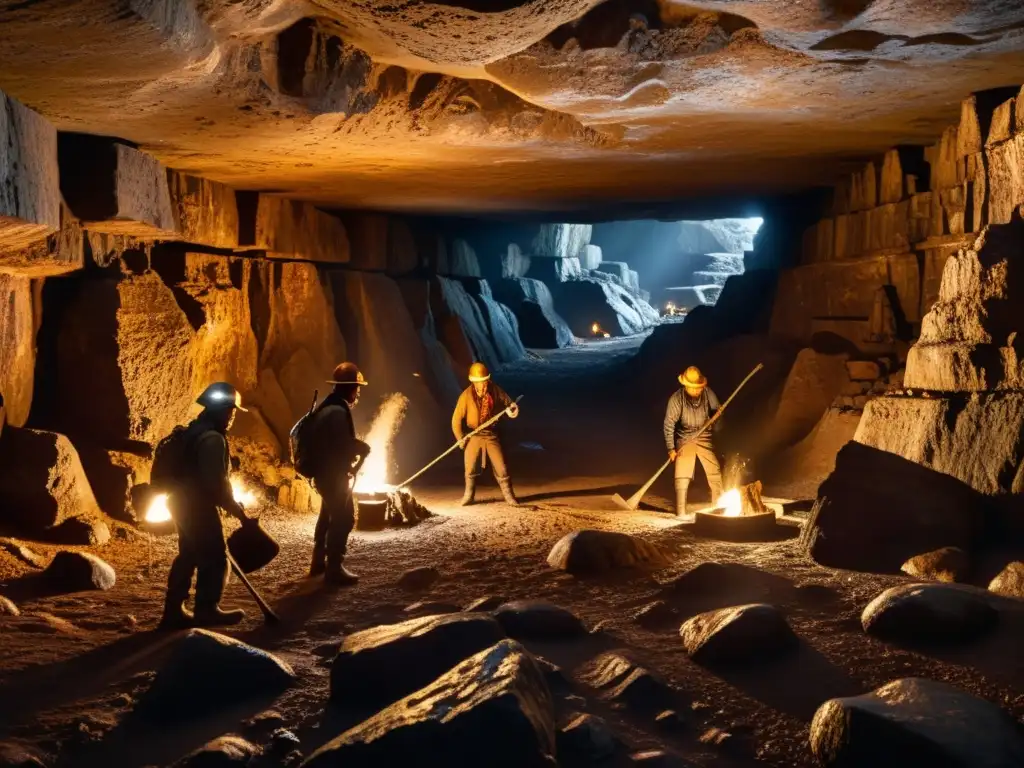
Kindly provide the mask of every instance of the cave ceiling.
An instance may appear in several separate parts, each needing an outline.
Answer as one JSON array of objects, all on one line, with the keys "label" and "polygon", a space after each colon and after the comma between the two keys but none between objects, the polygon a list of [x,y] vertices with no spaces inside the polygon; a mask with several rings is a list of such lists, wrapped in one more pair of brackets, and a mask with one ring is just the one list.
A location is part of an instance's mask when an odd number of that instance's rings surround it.
[{"label": "cave ceiling", "polygon": [[455,2],[340,0],[0,0],[0,88],[47,116],[59,129],[116,136],[135,143],[171,165],[246,189],[281,192],[328,206],[423,211],[563,210],[661,200],[781,194],[831,182],[853,163],[901,143],[930,143],[959,115],[959,102],[969,91],[1024,83],[1024,3],[1019,0],[725,0],[683,3],[666,0],[462,0]]}]

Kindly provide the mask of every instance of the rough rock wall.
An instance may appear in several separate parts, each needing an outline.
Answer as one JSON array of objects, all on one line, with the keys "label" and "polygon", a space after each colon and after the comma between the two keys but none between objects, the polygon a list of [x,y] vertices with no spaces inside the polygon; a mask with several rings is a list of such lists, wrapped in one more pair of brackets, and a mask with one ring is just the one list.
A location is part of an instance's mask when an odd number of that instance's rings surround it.
[{"label": "rough rock wall", "polygon": [[28,418],[33,395],[36,354],[35,332],[39,316],[39,284],[29,278],[0,274],[0,392],[3,396],[7,422],[16,426],[22,426]]}]

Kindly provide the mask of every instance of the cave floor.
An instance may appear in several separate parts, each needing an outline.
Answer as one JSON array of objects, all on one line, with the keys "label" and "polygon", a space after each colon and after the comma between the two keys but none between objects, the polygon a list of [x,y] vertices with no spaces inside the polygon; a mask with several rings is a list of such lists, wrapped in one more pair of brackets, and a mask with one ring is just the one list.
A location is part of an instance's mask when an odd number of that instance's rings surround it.
[{"label": "cave floor", "polygon": [[[998,630],[971,646],[924,652],[889,646],[862,633],[859,612],[882,589],[905,580],[898,576],[853,573],[824,568],[803,557],[794,538],[763,544],[734,544],[698,539],[667,510],[667,498],[651,496],[651,508],[629,513],[614,508],[609,493],[633,490],[662,461],[658,441],[638,418],[650,408],[612,408],[635,339],[544,356],[499,377],[512,394],[525,393],[515,440],[541,444],[512,450],[523,510],[500,505],[493,482],[484,483],[481,504],[464,509],[454,506],[461,489],[444,475],[414,493],[436,515],[414,528],[354,534],[349,564],[363,579],[353,588],[331,591],[306,577],[314,519],[269,506],[262,519],[283,547],[279,558],[251,578],[284,619],[280,627],[266,627],[239,582],[229,584],[225,604],[247,608],[247,621],[226,633],[275,652],[294,666],[302,682],[272,705],[283,725],[296,733],[306,755],[343,727],[325,712],[331,654],[343,633],[423,614],[406,608],[417,601],[463,605],[483,596],[544,599],[574,610],[595,632],[582,641],[528,645],[573,677],[576,699],[557,701],[560,726],[577,710],[602,715],[629,748],[607,765],[628,765],[630,752],[659,748],[702,766],[813,766],[806,734],[815,709],[829,697],[861,693],[898,677],[921,676],[943,680],[999,703],[1017,717],[1024,716],[1024,611],[1005,612]],[[117,569],[119,583],[108,592],[17,599],[18,580],[0,572],[0,587],[19,602],[24,615],[0,621],[0,736],[33,743],[59,766],[166,765],[218,734],[232,732],[266,743],[267,726],[244,724],[265,707],[228,713],[185,730],[163,729],[158,733],[122,734],[115,729],[175,636],[152,631],[159,617],[167,569],[176,545],[170,536],[148,543],[146,537],[116,538],[97,552]],[[699,611],[749,602],[770,602],[783,609],[803,644],[790,658],[730,672],[712,672],[690,661],[681,650],[679,623]],[[599,653],[620,648],[682,691],[687,726],[675,735],[657,731],[654,722],[611,707],[579,679],[582,668]],[[548,568],[546,555],[560,536],[582,527],[624,531],[670,546],[678,554],[672,567],[651,573],[633,572],[600,579],[579,579]],[[679,574],[706,560],[743,563],[764,572],[745,586],[681,596],[663,588]],[[395,583],[403,572],[420,565],[438,568],[441,579],[425,592],[402,592]],[[677,610],[677,618],[650,629],[629,618],[636,609],[660,598]],[[734,734],[735,750],[705,746],[698,738],[713,726]],[[615,434],[614,446],[599,437]]]}]

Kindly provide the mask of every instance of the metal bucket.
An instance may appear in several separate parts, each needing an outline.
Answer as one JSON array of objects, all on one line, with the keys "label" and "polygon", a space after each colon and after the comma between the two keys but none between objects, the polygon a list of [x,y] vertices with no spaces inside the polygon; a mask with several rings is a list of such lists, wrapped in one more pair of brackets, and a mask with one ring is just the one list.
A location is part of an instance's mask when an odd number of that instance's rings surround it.
[{"label": "metal bucket", "polygon": [[243,573],[252,573],[268,565],[280,552],[280,546],[261,525],[259,520],[255,518],[249,518],[243,525],[228,537],[227,544],[229,552]]}]

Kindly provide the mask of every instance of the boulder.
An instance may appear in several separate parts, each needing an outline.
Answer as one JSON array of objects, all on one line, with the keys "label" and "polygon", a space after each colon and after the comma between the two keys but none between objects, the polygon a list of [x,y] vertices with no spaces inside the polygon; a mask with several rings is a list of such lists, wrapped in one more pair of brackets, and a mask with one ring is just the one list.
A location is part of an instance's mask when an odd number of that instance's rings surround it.
[{"label": "boulder", "polygon": [[101,546],[109,542],[111,536],[109,527],[103,520],[74,517],[66,520],[49,531],[47,537],[57,543],[68,545],[91,546]]},{"label": "boulder", "polygon": [[602,262],[603,256],[601,247],[593,244],[588,244],[579,252],[578,256],[582,269],[587,270],[592,270],[597,269]]},{"label": "boulder", "polygon": [[58,165],[57,130],[46,119],[0,91],[0,174],[0,262],[5,251],[26,248],[56,232],[60,226],[60,173]]},{"label": "boulder", "polygon": [[946,546],[955,546],[969,551],[984,533],[986,509],[983,497],[964,483],[893,454],[852,441],[844,446],[837,455],[835,469],[821,485],[818,492],[819,506],[804,530],[811,556],[818,562],[832,567],[896,572],[909,557]]},{"label": "boulder", "polygon": [[77,452],[67,437],[51,432],[7,427],[0,443],[0,508],[4,508],[4,520],[6,524],[33,535],[45,536],[50,529],[72,518],[96,519],[101,513]]},{"label": "boulder", "polygon": [[531,259],[529,255],[523,253],[519,246],[514,243],[510,243],[507,248],[507,252],[502,255],[502,279],[516,279],[525,277],[530,269],[531,263]]},{"label": "boulder", "polygon": [[39,282],[24,277],[0,273],[0,338],[0,391],[3,397],[2,411],[6,414],[6,424],[20,427],[27,421],[32,403],[36,362],[36,333],[37,321],[42,313],[42,304],[39,292]]},{"label": "boulder", "polygon": [[674,706],[678,698],[677,693],[673,688],[644,668],[618,653],[605,653],[594,660],[582,678],[583,682],[600,691],[609,701],[639,712],[652,714]]},{"label": "boulder", "polygon": [[296,675],[288,664],[268,652],[232,638],[202,629],[193,629],[176,638],[169,655],[158,669],[151,685],[138,700],[135,712],[144,719],[159,721],[197,718],[251,700],[275,698],[295,682]]},{"label": "boulder", "polygon": [[282,258],[324,263],[347,263],[350,259],[350,247],[347,233],[340,219],[319,209],[312,204],[259,193],[239,193],[238,198],[240,225],[239,245],[244,248],[253,248],[264,251],[269,258]]},{"label": "boulder", "polygon": [[579,714],[560,730],[556,738],[558,759],[575,764],[590,765],[609,758],[622,748],[622,743],[601,717],[588,714]]},{"label": "boulder", "polygon": [[259,747],[236,735],[224,735],[213,740],[174,764],[174,768],[228,768],[249,766],[250,762],[261,755],[262,751]]},{"label": "boulder", "polygon": [[440,579],[441,575],[437,568],[427,566],[423,566],[406,571],[398,578],[397,585],[402,589],[413,591],[418,591],[428,589],[432,586]]},{"label": "boulder", "polygon": [[1009,597],[1024,598],[1024,562],[1015,561],[1010,563],[992,579],[988,587],[991,592]]},{"label": "boulder", "polygon": [[336,705],[361,711],[375,711],[427,685],[463,660],[501,640],[505,635],[500,625],[491,617],[481,614],[451,614],[416,618],[398,624],[375,627],[345,636],[331,670],[331,701]]},{"label": "boulder", "polygon": [[341,765],[359,768],[407,763],[410,755],[427,755],[431,764],[451,766],[494,766],[498,768],[550,768],[554,763],[555,743],[553,703],[541,670],[531,656],[515,642],[506,640],[480,651],[409,696],[394,703],[320,748],[302,764],[308,768]]},{"label": "boulder", "polygon": [[865,695],[826,701],[816,712],[811,724],[810,743],[812,753],[823,765],[838,768],[869,765],[884,768],[913,765],[970,766],[974,768],[998,768],[1024,763],[1024,738],[1020,724],[998,706],[941,682],[919,678],[906,678],[891,682]]},{"label": "boulder", "polygon": [[589,245],[593,230],[592,224],[562,224],[542,224],[532,244],[532,250],[535,255],[562,259],[578,257],[585,246]]},{"label": "boulder", "polygon": [[916,579],[937,581],[950,583],[964,581],[968,576],[970,569],[970,558],[964,550],[956,547],[946,547],[918,555],[911,558],[902,565],[901,571]]},{"label": "boulder", "polygon": [[521,600],[508,603],[494,610],[493,615],[507,635],[519,640],[559,640],[572,639],[586,634],[586,628],[577,616],[568,610],[544,601],[534,600]]},{"label": "boulder", "polygon": [[69,593],[93,590],[109,590],[116,584],[116,575],[114,569],[102,559],[89,553],[69,551],[58,551],[41,575],[49,590],[59,593]]},{"label": "boulder", "polygon": [[520,338],[526,347],[544,349],[563,348],[575,344],[575,338],[567,323],[556,310],[550,289],[541,281],[527,278],[499,280],[493,286],[495,298],[512,311],[517,320]]},{"label": "boulder", "polygon": [[58,140],[61,191],[67,204],[86,229],[95,232],[123,236],[176,240],[181,234],[171,201],[167,170],[155,157],[106,137],[81,134],[61,134]]},{"label": "boulder", "polygon": [[911,584],[896,586],[884,591],[868,604],[862,613],[861,620],[865,632],[883,640],[914,645],[939,645],[970,640],[988,631],[996,622],[998,614],[984,591],[958,585],[938,584]]},{"label": "boulder", "polygon": [[16,617],[20,615],[20,611],[16,604],[7,597],[0,595],[0,616],[11,616]]},{"label": "boulder", "polygon": [[586,529],[569,533],[556,543],[549,554],[547,561],[550,567],[576,574],[588,574],[603,573],[620,568],[643,566],[655,568],[668,566],[671,561],[667,553],[656,545],[634,536],[615,532]]},{"label": "boulder", "polygon": [[745,663],[767,661],[796,648],[799,642],[783,615],[776,607],[766,604],[750,604],[711,611],[692,617],[681,626],[680,633],[686,653],[700,664]]},{"label": "boulder", "polygon": [[224,184],[172,170],[167,170],[170,200],[175,223],[174,228],[184,242],[201,244],[216,248],[235,249],[239,244],[239,219],[235,191]]}]

